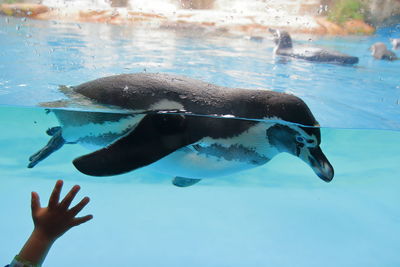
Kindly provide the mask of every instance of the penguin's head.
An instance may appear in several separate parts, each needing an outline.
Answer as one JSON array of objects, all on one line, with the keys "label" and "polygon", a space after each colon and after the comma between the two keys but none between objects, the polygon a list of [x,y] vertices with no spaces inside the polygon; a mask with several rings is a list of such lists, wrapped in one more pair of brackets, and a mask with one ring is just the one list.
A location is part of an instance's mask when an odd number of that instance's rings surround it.
[{"label": "penguin's head", "polygon": [[393,49],[396,50],[400,48],[400,39],[398,38],[393,38],[395,39],[390,39]]},{"label": "penguin's head", "polygon": [[292,41],[290,36],[288,32],[286,31],[282,31],[275,29],[270,28],[269,31],[269,32],[273,34],[274,39],[273,40],[277,46],[277,49],[288,49],[292,48]]},{"label": "penguin's head", "polygon": [[267,129],[267,136],[269,143],[273,146],[280,152],[286,152],[298,157],[308,164],[320,178],[326,182],[330,182],[333,178],[334,174],[334,169],[320,148],[321,138],[320,129],[317,127],[303,127],[295,125],[286,125],[277,123]]},{"label": "penguin's head", "polygon": [[371,54],[374,58],[378,59],[382,59],[388,52],[388,50],[385,44],[381,42],[376,42],[378,43],[374,43],[370,48]]}]

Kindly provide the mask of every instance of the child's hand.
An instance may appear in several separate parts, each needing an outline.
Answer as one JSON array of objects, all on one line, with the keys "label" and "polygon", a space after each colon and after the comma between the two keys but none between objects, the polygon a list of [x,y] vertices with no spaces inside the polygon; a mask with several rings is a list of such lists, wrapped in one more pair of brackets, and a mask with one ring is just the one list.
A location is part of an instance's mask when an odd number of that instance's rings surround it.
[{"label": "child's hand", "polygon": [[88,221],[94,217],[91,215],[80,217],[75,216],[90,202],[88,197],[83,198],[77,205],[69,209],[70,205],[80,188],[77,184],[74,186],[61,202],[59,202],[60,194],[63,183],[64,182],[58,179],[49,200],[48,207],[44,208],[40,206],[39,196],[36,192],[32,192],[31,206],[34,225],[34,229],[31,235],[13,262],[20,264],[33,265],[40,265],[44,260],[54,241],[71,228]]},{"label": "child's hand", "polygon": [[69,209],[71,203],[80,189],[78,185],[74,186],[61,202],[59,202],[60,194],[63,184],[63,180],[58,180],[49,199],[48,207],[42,208],[40,204],[39,196],[36,192],[32,192],[31,206],[34,225],[35,226],[34,231],[38,237],[45,239],[46,241],[53,242],[59,237],[71,228],[78,225],[86,222],[93,218],[92,214],[81,217],[75,217],[89,202],[89,198],[87,197],[83,198],[77,205]]}]

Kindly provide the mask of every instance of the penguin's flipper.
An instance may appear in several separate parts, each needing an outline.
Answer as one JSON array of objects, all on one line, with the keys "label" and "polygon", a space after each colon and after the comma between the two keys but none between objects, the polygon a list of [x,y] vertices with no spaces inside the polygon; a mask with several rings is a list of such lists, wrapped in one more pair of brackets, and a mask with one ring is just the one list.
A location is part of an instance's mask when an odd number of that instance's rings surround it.
[{"label": "penguin's flipper", "polygon": [[72,162],[78,170],[85,174],[93,176],[108,176],[122,174],[150,164],[164,157],[178,149],[184,147],[197,141],[199,138],[188,134],[187,129],[188,124],[186,116],[181,115],[163,114],[149,114],[144,117],[134,129],[123,137],[106,147],[89,154],[77,158]]},{"label": "penguin's flipper", "polygon": [[41,161],[46,158],[51,154],[59,149],[65,144],[65,140],[62,136],[62,132],[61,127],[53,127],[47,133],[52,136],[52,137],[45,147],[44,147],[29,158],[30,163],[28,164],[28,168],[32,168],[36,165]]},{"label": "penguin's flipper", "polygon": [[195,179],[180,177],[175,177],[172,182],[172,184],[178,187],[185,187],[192,186],[202,180],[200,179]]}]

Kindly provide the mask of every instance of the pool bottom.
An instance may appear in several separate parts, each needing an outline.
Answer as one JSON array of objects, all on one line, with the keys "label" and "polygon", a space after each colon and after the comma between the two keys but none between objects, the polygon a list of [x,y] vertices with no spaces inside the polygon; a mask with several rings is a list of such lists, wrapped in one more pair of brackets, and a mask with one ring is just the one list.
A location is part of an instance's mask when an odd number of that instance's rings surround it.
[{"label": "pool bottom", "polygon": [[78,197],[90,196],[92,201],[83,213],[93,213],[94,219],[90,222],[72,230],[56,242],[45,262],[45,266],[112,266],[124,264],[130,266],[359,266],[398,266],[400,262],[397,256],[399,248],[399,200],[398,189],[400,184],[397,166],[400,161],[398,153],[400,133],[387,131],[323,129],[323,150],[337,171],[334,180],[328,184],[318,179],[308,166],[292,156],[282,154],[265,166],[230,176],[207,180],[188,188],[177,188],[170,184],[171,177],[143,169],[121,176],[102,178],[84,176],[76,171],[71,164],[72,158],[87,152],[78,145],[67,146],[33,169],[26,168],[29,156],[47,142],[46,128],[57,125],[54,116],[44,116],[43,110],[37,109],[2,107],[0,111],[0,120],[3,124],[0,139],[1,152],[0,157],[0,204],[4,215],[0,232],[3,241],[2,250],[2,260],[10,260],[19,250],[32,229],[29,197],[32,190],[39,192],[44,206],[56,179],[62,178],[66,181],[65,189],[77,183],[83,187]]}]

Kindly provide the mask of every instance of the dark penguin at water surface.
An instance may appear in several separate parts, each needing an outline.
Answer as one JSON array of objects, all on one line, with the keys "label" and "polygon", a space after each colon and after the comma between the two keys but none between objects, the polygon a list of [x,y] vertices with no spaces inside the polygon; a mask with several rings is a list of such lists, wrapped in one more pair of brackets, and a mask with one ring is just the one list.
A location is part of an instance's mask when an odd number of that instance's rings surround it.
[{"label": "dark penguin at water surface", "polygon": [[[96,106],[112,107],[125,111],[120,113],[77,111],[61,109],[51,109],[61,125],[46,131],[52,137],[46,146],[30,157],[30,169],[65,144],[80,144],[94,151],[77,158],[72,162],[81,173],[94,176],[110,176],[126,173],[145,166],[174,176],[173,184],[183,187],[194,184],[202,179],[227,175],[240,171],[260,166],[268,162],[279,153],[286,152],[298,157],[308,164],[321,179],[327,182],[331,181],[334,175],[334,170],[320,148],[321,136],[318,123],[305,103],[299,98],[293,95],[265,90],[254,90],[224,87],[181,76],[166,74],[136,73],[119,75],[102,78],[71,87],[63,87],[63,92],[70,98],[64,104],[84,103]],[[60,102],[46,103],[46,107],[56,107]]]},{"label": "dark penguin at water surface", "polygon": [[306,46],[300,47],[293,47],[292,39],[288,32],[274,29],[269,30],[273,35],[276,46],[273,52],[277,55],[295,58],[301,59],[314,62],[331,63],[349,65],[357,64],[359,60],[358,57],[352,56],[335,51],[327,50],[322,48]]}]

